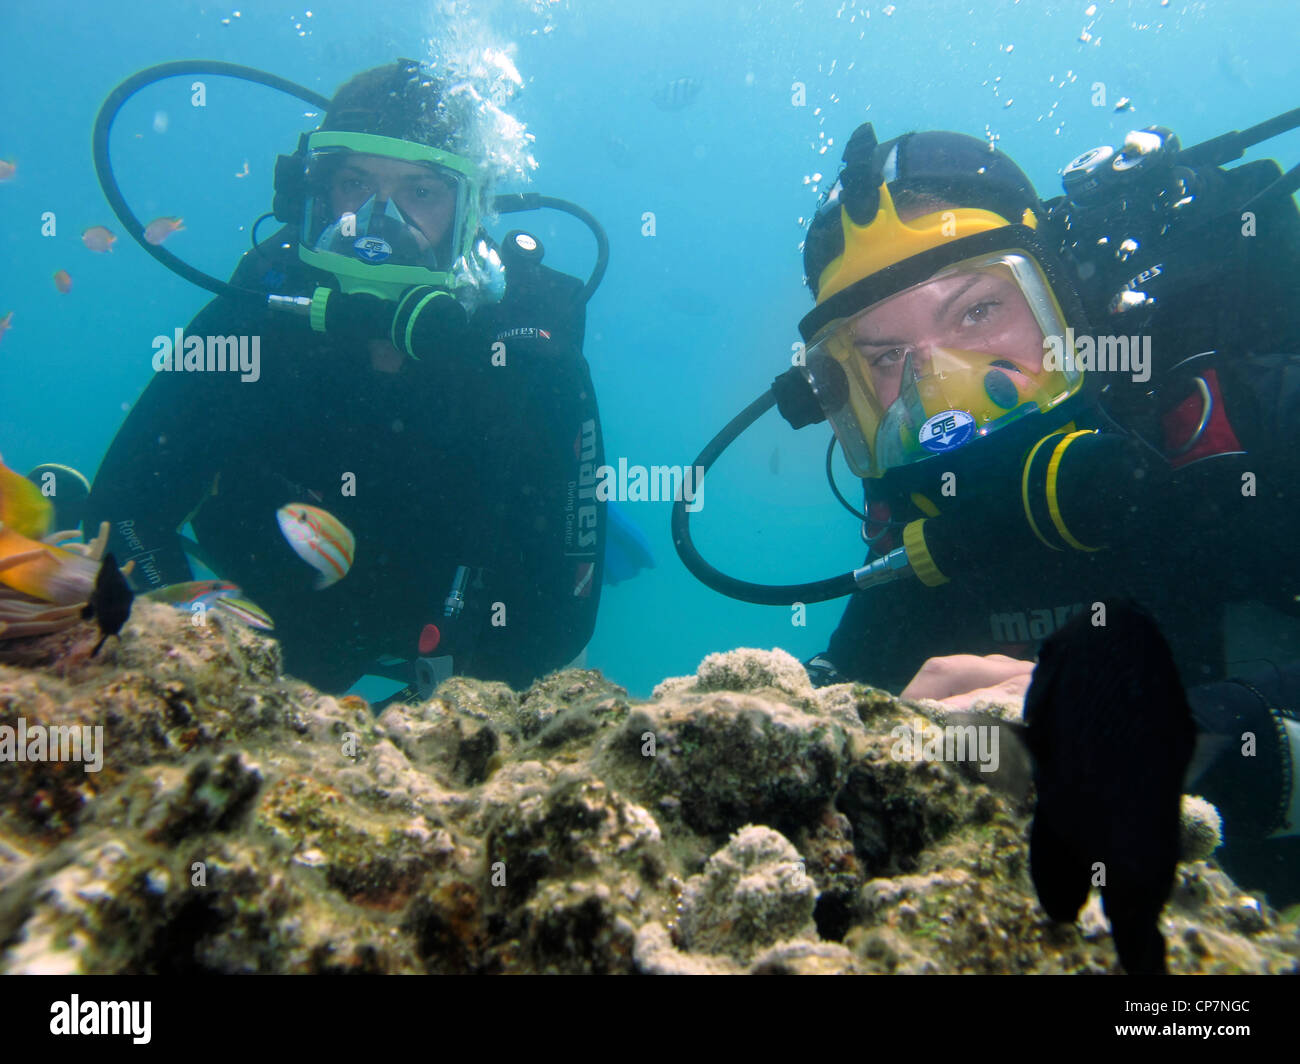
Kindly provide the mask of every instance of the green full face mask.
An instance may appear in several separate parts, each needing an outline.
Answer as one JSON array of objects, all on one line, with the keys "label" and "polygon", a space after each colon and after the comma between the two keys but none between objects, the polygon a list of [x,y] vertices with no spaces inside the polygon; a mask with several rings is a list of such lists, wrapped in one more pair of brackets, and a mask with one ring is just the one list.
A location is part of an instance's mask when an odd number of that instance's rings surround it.
[{"label": "green full face mask", "polygon": [[452,292],[459,299],[473,303],[499,300],[504,282],[499,260],[480,229],[481,179],[479,168],[463,156],[403,140],[361,133],[325,131],[312,134],[307,142],[306,197],[300,240],[300,257],[305,263],[335,275],[345,293],[365,293],[395,301],[409,287],[427,285]]}]

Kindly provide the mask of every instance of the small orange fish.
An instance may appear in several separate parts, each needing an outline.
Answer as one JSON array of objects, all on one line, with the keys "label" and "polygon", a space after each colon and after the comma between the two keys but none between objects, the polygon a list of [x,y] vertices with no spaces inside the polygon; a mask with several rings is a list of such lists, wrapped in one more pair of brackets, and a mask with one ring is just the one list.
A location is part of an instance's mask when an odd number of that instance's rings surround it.
[{"label": "small orange fish", "polygon": [[67,271],[60,269],[53,276],[54,283],[59,292],[63,294],[67,294],[72,290],[73,284],[72,278]]},{"label": "small orange fish", "polygon": [[12,326],[13,312],[11,310],[0,319],[0,339]]},{"label": "small orange fish", "polygon": [[144,236],[147,242],[156,246],[161,245],[170,234],[184,228],[182,218],[162,216],[152,221],[145,227]]},{"label": "small orange fish", "polygon": [[0,181],[7,181],[14,177],[18,165],[12,160],[0,160]]},{"label": "small orange fish", "polygon": [[242,171],[236,173],[234,176],[238,178],[248,177],[250,172],[248,160],[244,160]]},{"label": "small orange fish", "polygon": [[83,231],[82,238],[83,244],[90,250],[97,253],[110,252],[117,237],[103,225],[89,227]]}]

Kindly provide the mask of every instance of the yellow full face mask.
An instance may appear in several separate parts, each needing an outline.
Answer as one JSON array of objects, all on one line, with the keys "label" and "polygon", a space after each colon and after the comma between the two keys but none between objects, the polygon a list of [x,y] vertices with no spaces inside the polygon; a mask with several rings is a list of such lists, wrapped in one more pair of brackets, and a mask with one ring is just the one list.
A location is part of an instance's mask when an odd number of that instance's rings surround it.
[{"label": "yellow full face mask", "polygon": [[805,371],[856,475],[877,478],[891,470],[957,449],[992,434],[1028,412],[1049,410],[1078,392],[1083,374],[1072,367],[1044,369],[1044,352],[1066,334],[1066,320],[1040,267],[1027,252],[1012,250],[971,258],[943,267],[928,278],[825,325],[808,349]]}]

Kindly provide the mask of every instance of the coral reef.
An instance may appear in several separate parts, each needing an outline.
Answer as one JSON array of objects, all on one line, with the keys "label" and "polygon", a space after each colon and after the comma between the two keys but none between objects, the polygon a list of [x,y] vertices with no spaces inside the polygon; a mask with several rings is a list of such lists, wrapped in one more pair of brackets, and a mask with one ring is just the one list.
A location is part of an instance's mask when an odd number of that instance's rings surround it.
[{"label": "coral reef", "polygon": [[[200,626],[168,606],[140,601],[121,639],[91,659],[87,624],[0,645],[0,744],[37,755],[62,745],[63,761],[34,757],[0,762],[0,971],[185,974],[224,972],[652,973],[1117,972],[1107,924],[1092,900],[1075,925],[1054,925],[1039,908],[1027,870],[1028,800],[945,762],[897,758],[897,731],[922,717],[941,726],[943,713],[860,685],[814,690],[796,661],[781,651],[740,650],[708,657],[695,676],[667,680],[643,703],[591,670],[563,670],[521,692],[457,677],[422,705],[393,704],[377,717],[360,698],[327,696],[282,675],[275,642],[213,614]],[[1163,921],[1172,972],[1294,972],[1300,969],[1300,930],[1226,877],[1209,858],[1219,833],[1213,809],[1188,798],[1183,819],[1190,844]]]}]

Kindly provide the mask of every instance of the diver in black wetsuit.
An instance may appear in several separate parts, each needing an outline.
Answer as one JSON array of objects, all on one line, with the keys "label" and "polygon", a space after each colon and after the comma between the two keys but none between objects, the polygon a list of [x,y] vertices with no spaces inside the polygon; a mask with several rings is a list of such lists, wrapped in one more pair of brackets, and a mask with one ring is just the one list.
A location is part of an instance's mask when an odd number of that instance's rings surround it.
[{"label": "diver in black wetsuit", "polygon": [[[850,141],[840,178],[809,231],[804,265],[818,304],[799,327],[809,344],[807,376],[866,492],[868,560],[905,557],[913,575],[854,593],[827,650],[807,664],[815,683],[861,680],[920,698],[988,689],[1024,693],[1035,644],[1094,602],[1126,597],[1142,602],[1159,622],[1175,654],[1200,731],[1200,749],[1184,787],[1215,802],[1225,819],[1223,863],[1244,884],[1264,889],[1278,906],[1300,899],[1300,664],[1229,667],[1221,632],[1227,604],[1248,600],[1300,615],[1300,468],[1294,443],[1300,433],[1300,356],[1268,352],[1297,350],[1294,325],[1296,247],[1295,211],[1287,196],[1271,234],[1280,245],[1272,258],[1253,258],[1246,274],[1185,270],[1168,247],[1223,265],[1242,217],[1229,209],[1223,223],[1178,173],[1163,176],[1164,206],[1197,206],[1159,220],[1171,237],[1155,259],[1121,228],[1147,223],[1134,209],[1107,242],[1093,240],[1076,203],[1042,204],[1015,163],[978,140],[951,133],[915,133],[880,145],[867,125]],[[1046,338],[1071,327],[1082,337],[1089,317],[1097,334],[1122,334],[1132,347],[1123,367],[1099,363],[1048,366]],[[1261,322],[1223,316],[1267,288],[1276,311]],[[1231,207],[1262,187],[1259,173],[1235,178],[1251,184]]]},{"label": "diver in black wetsuit", "polygon": [[[1254,144],[1300,125],[1299,109],[1185,149],[1163,126],[1131,132],[1121,150],[1095,148],[1065,168],[1065,195],[1044,204],[1012,159],[976,138],[945,132],[912,133],[880,144],[869,122],[854,131],[804,244],[805,272],[817,306],[801,321],[793,366],[720,430],[693,462],[706,470],[773,405],[794,429],[829,421],[834,431],[826,467],[833,492],[858,519],[870,552],[861,566],[825,579],[778,586],[741,580],[710,565],[693,544],[687,508],[675,505],[671,531],[678,554],[696,578],[725,595],[755,604],[798,606],[852,596],[828,649],[805,664],[814,684],[859,681],[964,708],[980,697],[1023,696],[1029,687],[1036,645],[1083,611],[1119,599],[1137,600],[1153,615],[1171,646],[1199,732],[1184,790],[1207,797],[1223,813],[1225,845],[1217,855],[1240,883],[1265,890],[1278,906],[1300,900],[1300,595],[1300,458],[1300,336],[1300,167],[1283,174],[1273,159],[1222,169]],[[1242,660],[1228,660],[1222,640],[1229,606],[1273,607],[1270,623],[1293,638],[1265,660],[1252,637]],[[861,511],[836,488],[831,461],[836,443],[864,488]],[[1066,713],[1088,711],[1089,692],[1071,692]]]},{"label": "diver in black wetsuit", "polygon": [[[586,312],[581,282],[541,265],[541,245],[526,233],[511,233],[497,253],[478,224],[483,192],[479,165],[437,77],[406,60],[353,77],[335,96],[319,129],[277,168],[277,218],[294,221],[246,256],[231,282],[240,288],[298,298],[299,317],[226,296],[211,301],[183,331],[211,355],[213,338],[245,338],[245,369],[184,369],[183,343],[172,361],[156,355],[158,372],[122,426],[98,471],[86,510],[88,527],[110,520],[117,557],[135,560],[138,591],[193,579],[178,529],[189,518],[205,562],[272,615],[288,673],[338,693],[369,671],[432,683],[453,671],[522,686],[576,657],[592,634],[600,594],[604,541],[604,508],[583,493],[583,472],[603,462],[599,416],[582,345]],[[297,557],[277,526],[276,511],[291,502],[323,508],[354,533],[356,558],[344,579],[315,591],[314,572]]]}]

